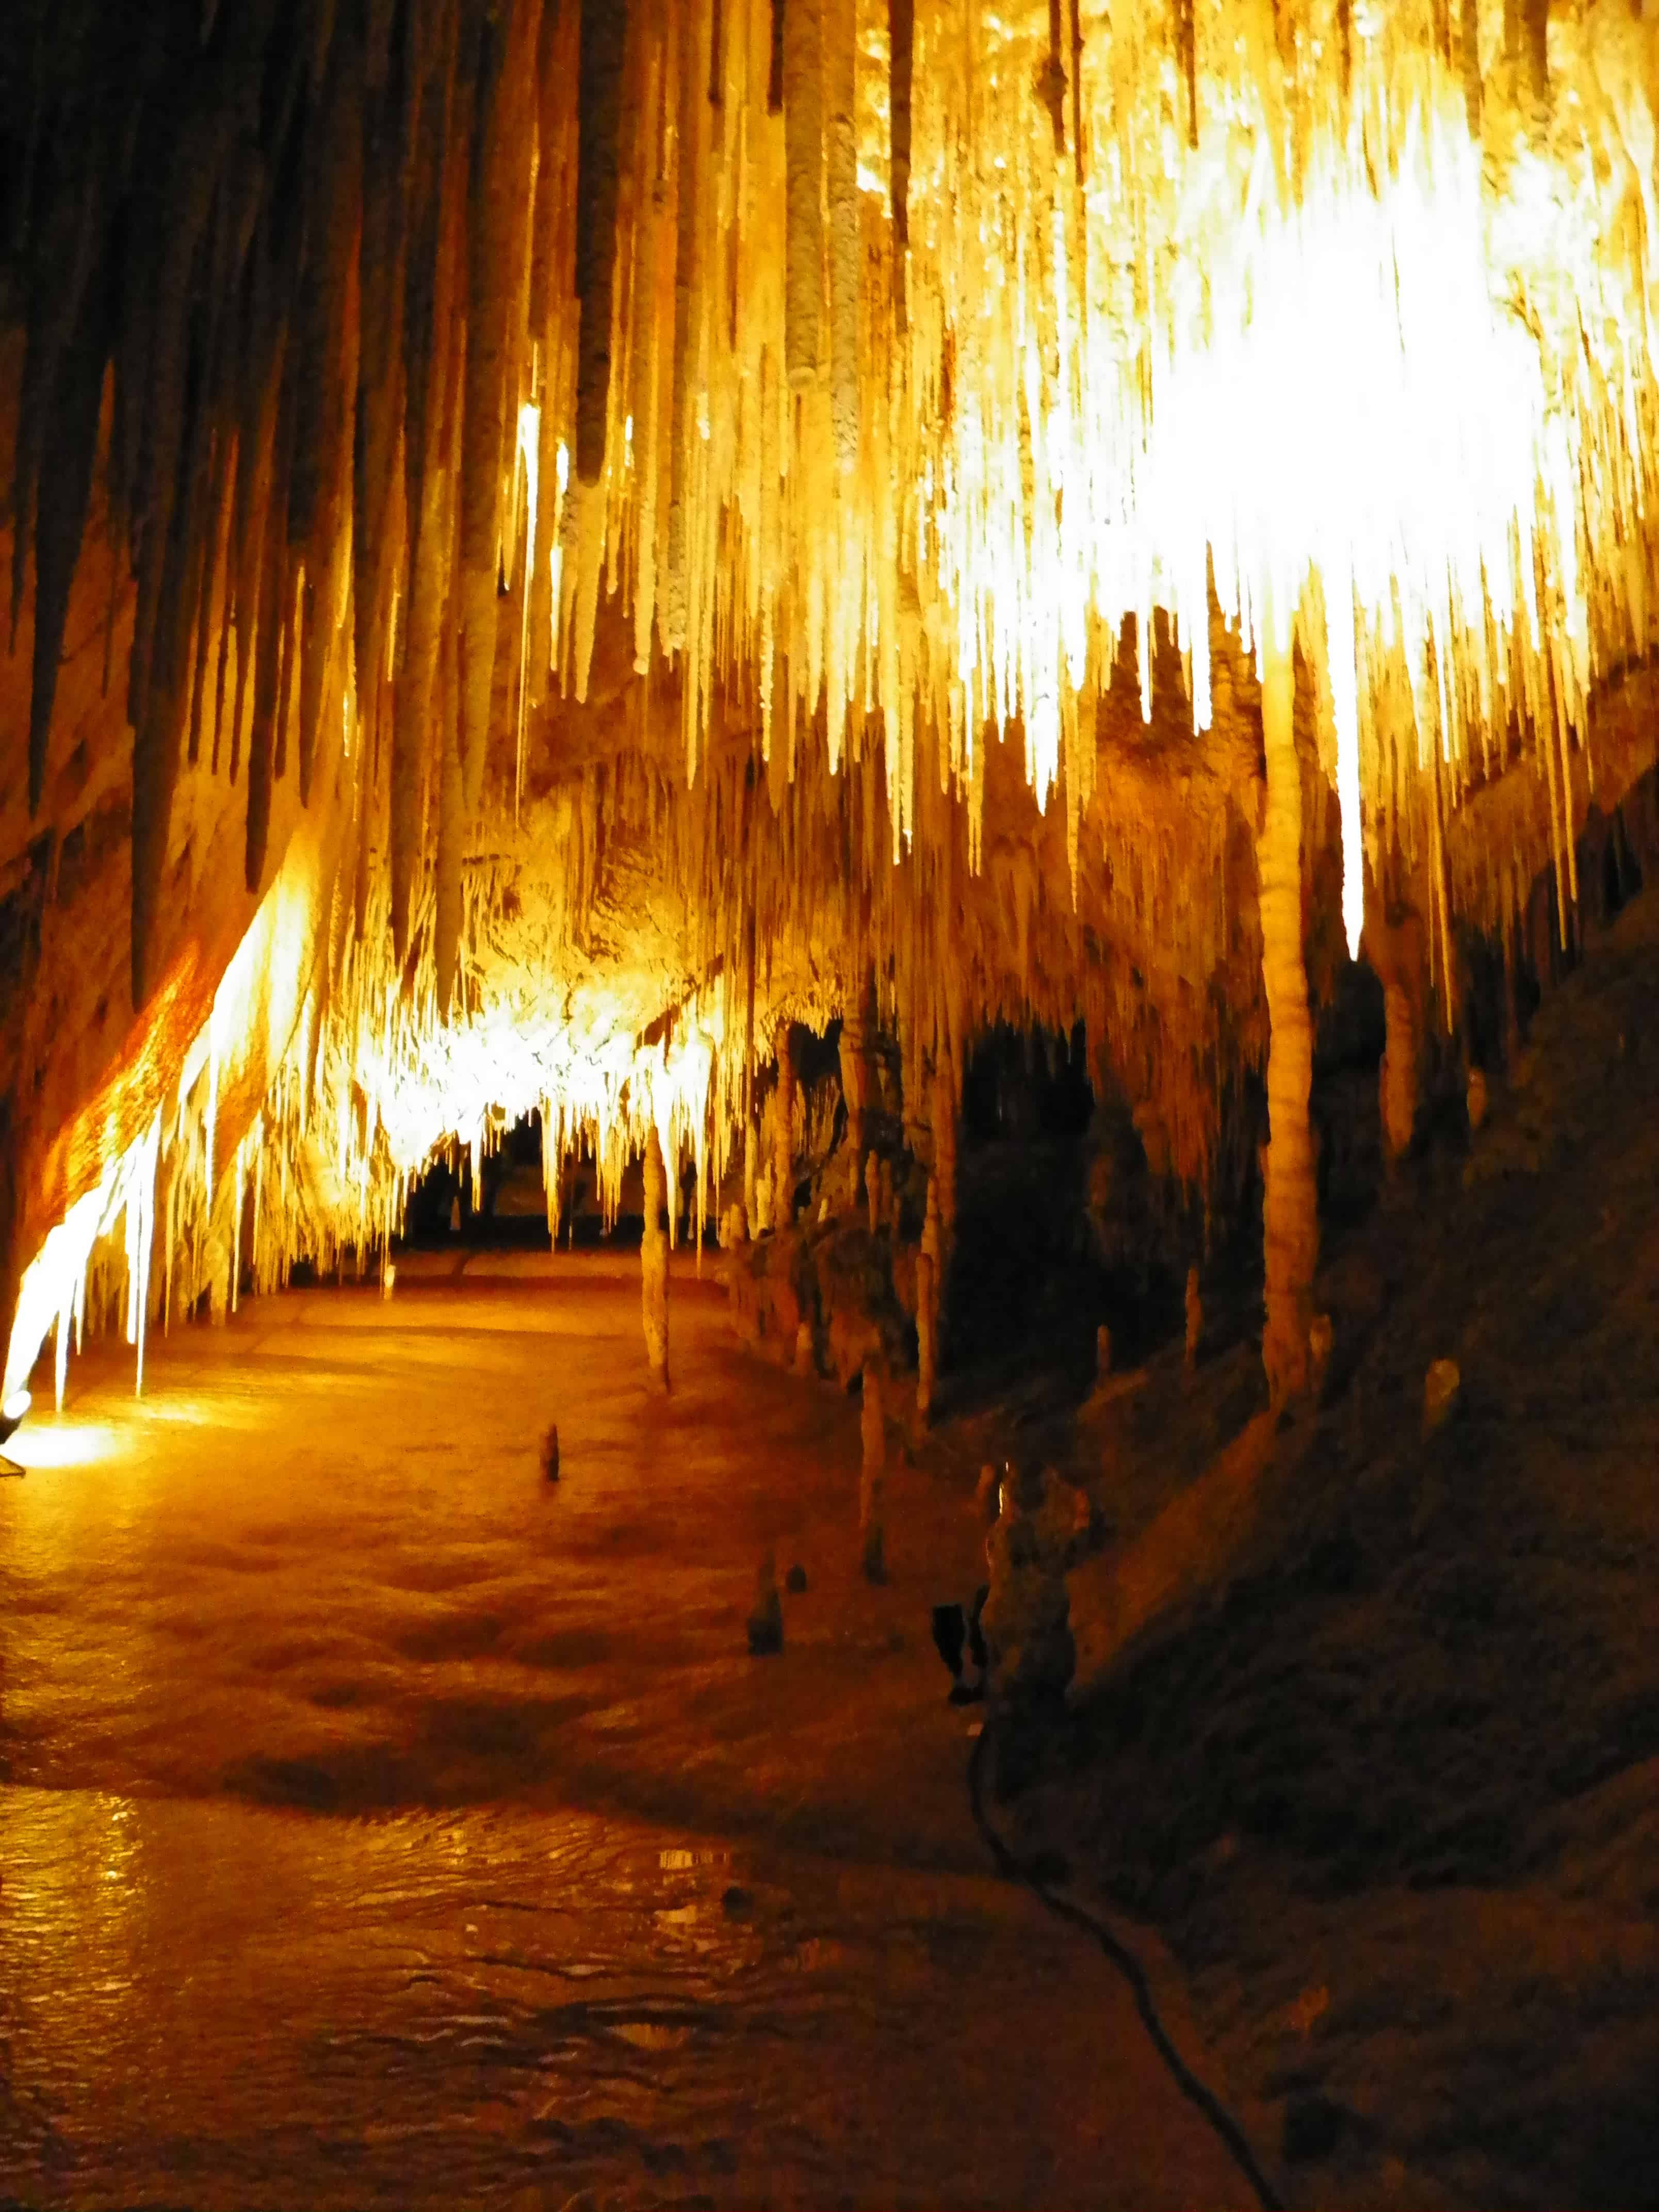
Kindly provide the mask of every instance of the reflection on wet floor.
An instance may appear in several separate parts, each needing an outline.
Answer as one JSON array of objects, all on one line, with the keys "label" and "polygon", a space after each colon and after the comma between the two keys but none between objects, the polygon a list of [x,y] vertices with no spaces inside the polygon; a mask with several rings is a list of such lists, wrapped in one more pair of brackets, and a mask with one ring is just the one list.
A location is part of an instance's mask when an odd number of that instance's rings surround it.
[{"label": "reflection on wet floor", "polygon": [[[645,1395],[633,1281],[599,1262],[544,1284],[379,1301],[315,1294],[248,1309],[229,1331],[160,1347],[143,1405],[115,1362],[89,1367],[64,1420],[34,1424],[29,1477],[0,1494],[0,2196],[38,2204],[562,2204],[582,2191],[616,2203],[1145,2203],[1231,2194],[1226,2170],[1145,2056],[1119,1992],[1066,1932],[981,1873],[959,1791],[964,1741],[904,1608],[921,1615],[923,1569],[878,1597],[851,1574],[852,1413],[728,1352],[714,1300],[680,1285],[681,1389],[665,1409]],[[757,1549],[768,1542],[813,1560],[782,1660],[756,1665],[738,1648]],[[555,1492],[538,1480],[533,1440],[556,1411],[568,1473]]]}]

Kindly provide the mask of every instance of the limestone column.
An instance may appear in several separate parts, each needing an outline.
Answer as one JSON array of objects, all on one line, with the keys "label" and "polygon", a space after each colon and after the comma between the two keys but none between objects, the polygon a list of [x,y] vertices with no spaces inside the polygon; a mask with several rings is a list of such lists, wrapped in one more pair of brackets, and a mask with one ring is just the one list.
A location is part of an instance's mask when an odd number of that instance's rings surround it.
[{"label": "limestone column", "polygon": [[867,1115],[871,1092],[867,1031],[862,1018],[850,1014],[844,1017],[839,1046],[842,1085],[848,1114],[847,1139],[852,1171],[849,1195],[854,1205],[864,1190],[864,1171],[868,1144]]},{"label": "limestone column", "polygon": [[653,1126],[647,1131],[643,1160],[644,1198],[644,1231],[641,1250],[642,1319],[648,1365],[653,1386],[666,1395],[669,1389],[667,1302],[669,1240],[662,1216],[666,1197],[665,1171],[657,1130]]},{"label": "limestone column", "polygon": [[1269,1126],[1263,1209],[1266,1306],[1262,1356],[1273,1403],[1301,1395],[1308,1382],[1313,1280],[1318,1254],[1316,1188],[1309,1114],[1314,1048],[1303,939],[1301,780],[1294,726],[1294,677],[1291,651],[1277,649],[1264,638],[1260,645],[1267,803],[1257,845],[1264,981],[1270,1024],[1267,1090]]}]

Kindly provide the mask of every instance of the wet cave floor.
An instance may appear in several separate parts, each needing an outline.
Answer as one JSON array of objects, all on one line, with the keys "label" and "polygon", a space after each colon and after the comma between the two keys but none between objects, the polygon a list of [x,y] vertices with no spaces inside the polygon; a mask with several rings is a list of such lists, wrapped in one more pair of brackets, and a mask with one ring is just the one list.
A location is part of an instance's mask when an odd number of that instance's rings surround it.
[{"label": "wet cave floor", "polygon": [[[131,1354],[98,1347],[76,1363],[64,1415],[33,1419],[14,1443],[27,1477],[0,1484],[0,2200],[33,2205],[723,2204],[1151,2204],[1237,2200],[1238,2176],[1162,2071],[1108,1965],[1024,1891],[995,1880],[968,1818],[969,1716],[947,1707],[927,1607],[972,1585],[980,1537],[957,1486],[909,1467],[894,1475],[888,1589],[856,1578],[857,1405],[740,1353],[712,1275],[675,1263],[672,1397],[647,1392],[635,1261],[605,1255],[471,1261],[468,1279],[302,1292],[246,1304],[228,1327],[151,1341],[144,1398],[134,1401]],[[763,1549],[807,1569],[779,1658],[750,1660],[742,1627]],[[544,1483],[536,1448],[548,1420],[560,1428],[563,1479]]]}]

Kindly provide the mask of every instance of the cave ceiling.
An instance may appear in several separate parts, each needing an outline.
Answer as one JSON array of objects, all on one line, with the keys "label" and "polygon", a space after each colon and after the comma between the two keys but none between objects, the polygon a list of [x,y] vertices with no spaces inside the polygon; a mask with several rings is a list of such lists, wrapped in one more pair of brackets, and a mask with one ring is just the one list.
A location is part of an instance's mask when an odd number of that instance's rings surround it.
[{"label": "cave ceiling", "polygon": [[52,1245],[17,1340],[66,1316],[99,1237],[201,1244],[229,1187],[263,1194],[262,1267],[389,1235],[420,1166],[529,1109],[616,1164],[649,1127],[712,1194],[784,1024],[870,1011],[915,1073],[954,1067],[988,1022],[1086,1026],[1092,1063],[1146,1112],[1170,1176],[1201,1193],[1241,1080],[1267,1053],[1256,842],[1266,820],[1261,673],[1288,665],[1310,971],[1358,949],[1370,912],[1415,901],[1445,993],[1454,922],[1494,925],[1547,866],[1571,905],[1575,826],[1592,788],[1638,774],[1651,733],[1605,703],[1653,634],[1656,32],[1628,7],[1225,0],[1110,9],[1099,0],[641,0],[21,1],[0,51],[0,428],[9,434],[9,656],[0,666],[6,1284]]}]

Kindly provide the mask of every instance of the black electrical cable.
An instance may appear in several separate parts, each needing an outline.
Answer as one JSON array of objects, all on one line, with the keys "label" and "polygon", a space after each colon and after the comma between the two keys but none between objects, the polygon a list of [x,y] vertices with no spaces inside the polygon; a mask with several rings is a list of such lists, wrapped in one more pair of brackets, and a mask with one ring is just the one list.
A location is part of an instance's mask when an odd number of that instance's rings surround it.
[{"label": "black electrical cable", "polygon": [[969,1794],[974,1823],[1005,1878],[1024,1883],[1059,1917],[1093,1936],[1129,1986],[1147,2033],[1180,2091],[1205,2117],[1252,2188],[1263,2212],[1283,2212],[1283,2203],[1259,2166],[1242,2127],[1210,2089],[1188,2067],[1158,2016],[1144,1968],[1132,1952],[1101,1922],[1085,1910],[1055,1893],[1038,1872],[1019,1862],[992,1826],[984,1810],[981,1768],[989,1731],[983,1729],[975,1740],[968,1770]]}]

